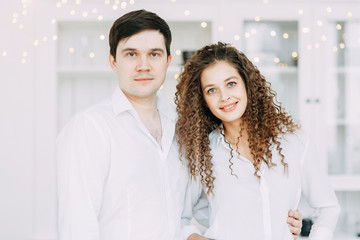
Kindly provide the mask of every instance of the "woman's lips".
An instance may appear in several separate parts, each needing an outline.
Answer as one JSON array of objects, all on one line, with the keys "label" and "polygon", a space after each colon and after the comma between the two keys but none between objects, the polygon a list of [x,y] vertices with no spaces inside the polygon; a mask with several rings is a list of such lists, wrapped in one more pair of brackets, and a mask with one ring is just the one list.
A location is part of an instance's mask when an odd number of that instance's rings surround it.
[{"label": "woman's lips", "polygon": [[221,110],[225,112],[229,112],[234,110],[235,109],[238,102],[236,102],[220,107]]}]

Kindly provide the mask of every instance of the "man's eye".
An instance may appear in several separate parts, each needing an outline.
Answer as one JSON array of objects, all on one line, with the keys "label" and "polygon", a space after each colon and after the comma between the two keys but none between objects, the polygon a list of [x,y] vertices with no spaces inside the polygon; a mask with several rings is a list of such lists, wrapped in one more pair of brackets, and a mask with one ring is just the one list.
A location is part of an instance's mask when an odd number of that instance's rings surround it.
[{"label": "man's eye", "polygon": [[127,54],[128,56],[132,57],[136,55],[135,53],[131,52]]},{"label": "man's eye", "polygon": [[159,56],[159,53],[151,53],[152,58],[153,57],[155,57]]}]

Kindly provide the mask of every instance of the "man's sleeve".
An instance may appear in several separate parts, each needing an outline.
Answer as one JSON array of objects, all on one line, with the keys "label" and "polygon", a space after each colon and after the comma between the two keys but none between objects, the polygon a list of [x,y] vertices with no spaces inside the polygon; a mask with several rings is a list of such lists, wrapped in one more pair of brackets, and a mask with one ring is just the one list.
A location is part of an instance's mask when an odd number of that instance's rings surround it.
[{"label": "man's sleeve", "polygon": [[106,164],[108,160],[108,147],[105,136],[98,124],[92,119],[83,115],[74,117],[57,138],[58,203],[58,228],[60,240],[79,240],[83,239],[90,240],[99,240],[99,234],[98,217],[101,206],[103,187],[106,171]]},{"label": "man's sleeve", "polygon": [[206,195],[203,191],[199,179],[195,180],[189,180],[188,186],[187,188],[181,222],[183,239],[187,239],[190,235],[195,233],[201,235],[201,233],[197,226],[191,221],[194,217],[197,221],[197,222],[206,227],[208,227],[209,223],[209,217],[208,200]]}]

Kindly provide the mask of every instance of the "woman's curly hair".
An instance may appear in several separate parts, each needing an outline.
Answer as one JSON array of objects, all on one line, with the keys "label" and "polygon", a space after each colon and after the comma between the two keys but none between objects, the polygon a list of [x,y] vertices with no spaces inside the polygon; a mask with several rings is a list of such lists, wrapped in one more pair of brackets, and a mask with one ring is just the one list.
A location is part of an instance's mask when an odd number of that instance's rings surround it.
[{"label": "woman's curly hair", "polygon": [[[246,56],[235,48],[228,44],[219,42],[215,44],[208,45],[198,50],[186,63],[184,67],[184,71],[180,74],[175,99],[177,105],[178,119],[176,127],[177,139],[179,145],[180,157],[185,156],[190,173],[192,177],[201,176],[201,181],[202,185],[207,187],[207,194],[213,193],[214,183],[212,156],[210,152],[210,145],[209,134],[214,130],[220,127],[222,121],[214,116],[206,105],[203,95],[201,85],[201,74],[208,67],[220,61],[224,61],[235,67],[245,84],[248,99],[246,108],[242,118],[242,124],[245,123],[247,132],[250,151],[254,160],[254,175],[260,178],[258,174],[262,161],[266,163],[269,168],[276,165],[272,161],[271,145],[275,144],[277,150],[282,158],[281,162],[284,167],[284,172],[287,172],[287,164],[284,160],[284,156],[281,152],[282,148],[279,140],[282,135],[288,132],[294,133],[299,127],[277,102],[275,92],[271,90],[270,85],[260,73],[258,69],[250,62]],[[229,162],[232,175],[232,150]],[[245,130],[242,125],[241,131]]]}]

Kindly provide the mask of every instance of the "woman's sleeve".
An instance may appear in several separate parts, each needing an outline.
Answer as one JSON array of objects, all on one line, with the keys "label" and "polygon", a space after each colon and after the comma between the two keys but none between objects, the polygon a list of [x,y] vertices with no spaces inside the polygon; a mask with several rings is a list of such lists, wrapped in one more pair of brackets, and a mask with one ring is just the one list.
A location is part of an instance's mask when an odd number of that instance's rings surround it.
[{"label": "woman's sleeve", "polygon": [[187,240],[190,235],[195,233],[201,235],[201,233],[197,226],[191,221],[194,217],[197,221],[197,222],[206,227],[208,227],[209,223],[209,213],[207,195],[203,192],[201,184],[198,178],[197,180],[189,180],[186,193],[185,198],[184,206],[181,219],[181,223],[183,239]]},{"label": "woman's sleeve", "polygon": [[327,175],[326,170],[323,165],[321,165],[314,146],[309,140],[304,140],[305,144],[302,162],[302,191],[310,206],[315,209],[314,222],[309,236],[309,240],[321,240],[325,239],[330,240],[333,238],[333,234],[340,212],[340,207],[334,191],[330,185]]}]

